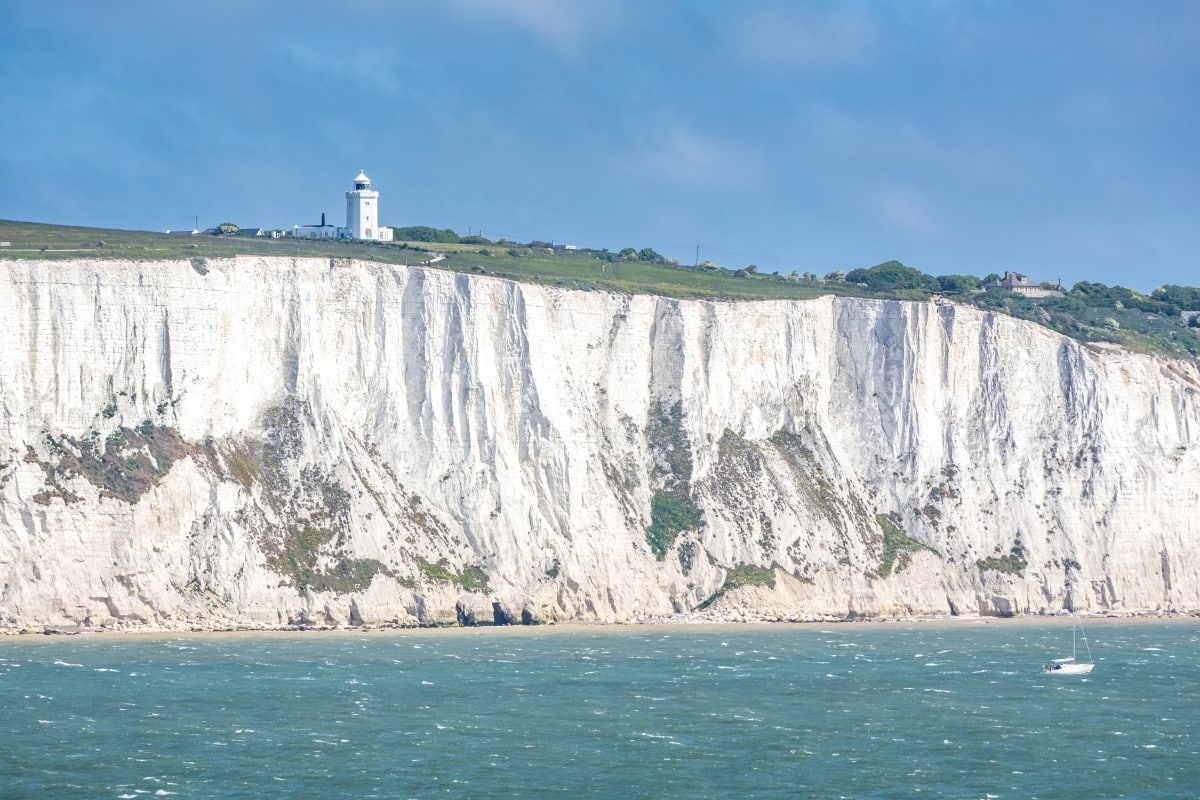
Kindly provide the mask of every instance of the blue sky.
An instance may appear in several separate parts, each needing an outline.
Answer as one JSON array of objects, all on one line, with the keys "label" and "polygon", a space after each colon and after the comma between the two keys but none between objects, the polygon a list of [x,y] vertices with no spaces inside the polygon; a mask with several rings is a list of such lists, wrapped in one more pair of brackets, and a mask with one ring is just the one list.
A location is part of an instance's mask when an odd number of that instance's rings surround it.
[{"label": "blue sky", "polygon": [[361,167],[381,193],[381,220],[396,226],[422,224],[523,241],[539,239],[599,248],[647,247],[689,263],[696,255],[733,268],[753,263],[766,272],[846,270],[895,259],[932,274],[1022,271],[1039,280],[1091,280],[1148,290],[1166,283],[1200,285],[1200,2],[913,0],[886,2],[680,2],[676,0],[446,0],[442,2],[116,3],[4,0],[0,10],[0,218],[150,230],[234,223],[275,228],[344,217],[344,193]]}]

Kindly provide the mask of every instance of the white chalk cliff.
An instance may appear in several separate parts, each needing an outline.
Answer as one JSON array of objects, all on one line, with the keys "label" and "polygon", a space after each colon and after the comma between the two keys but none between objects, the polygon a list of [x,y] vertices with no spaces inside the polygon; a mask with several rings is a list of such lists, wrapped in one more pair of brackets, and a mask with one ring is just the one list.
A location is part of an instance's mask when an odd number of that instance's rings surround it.
[{"label": "white chalk cliff", "polygon": [[170,629],[336,624],[649,619],[697,611],[724,619],[1058,612],[1069,602],[1082,612],[1200,610],[1200,371],[1194,363],[1082,344],[1035,325],[964,306],[826,297],[810,301],[706,302],[567,290],[433,270],[325,259],[239,258],[202,261],[0,261],[0,630],[74,625]]}]

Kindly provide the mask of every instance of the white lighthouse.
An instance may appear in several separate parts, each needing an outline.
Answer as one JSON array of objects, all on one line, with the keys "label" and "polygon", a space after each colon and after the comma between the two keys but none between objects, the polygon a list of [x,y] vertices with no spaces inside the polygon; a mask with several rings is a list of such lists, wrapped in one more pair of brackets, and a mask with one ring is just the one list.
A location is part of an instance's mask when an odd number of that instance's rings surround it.
[{"label": "white lighthouse", "polygon": [[392,241],[392,228],[379,225],[378,192],[371,189],[370,180],[362,170],[354,179],[353,189],[346,192],[347,208],[346,232],[352,238],[363,240],[384,241]]}]

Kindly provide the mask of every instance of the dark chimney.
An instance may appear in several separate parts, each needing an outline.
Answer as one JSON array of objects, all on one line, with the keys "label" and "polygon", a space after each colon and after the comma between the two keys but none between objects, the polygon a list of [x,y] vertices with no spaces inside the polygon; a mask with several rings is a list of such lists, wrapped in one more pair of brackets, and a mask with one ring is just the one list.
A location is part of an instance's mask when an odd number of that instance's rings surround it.
[{"label": "dark chimney", "polygon": [[322,212],[321,222],[321,226],[324,227],[326,224],[325,212]]}]

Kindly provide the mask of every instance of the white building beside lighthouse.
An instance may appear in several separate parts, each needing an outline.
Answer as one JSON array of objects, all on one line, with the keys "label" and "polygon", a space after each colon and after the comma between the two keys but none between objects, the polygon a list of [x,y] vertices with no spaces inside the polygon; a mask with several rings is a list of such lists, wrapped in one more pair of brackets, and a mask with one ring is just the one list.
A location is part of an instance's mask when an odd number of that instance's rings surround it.
[{"label": "white building beside lighthouse", "polygon": [[393,241],[393,228],[379,224],[379,193],[371,188],[370,180],[362,170],[353,181],[353,189],[345,193],[347,205],[346,227],[336,227],[325,222],[325,213],[321,213],[321,225],[294,226],[291,235],[300,238],[328,238],[353,239],[371,241]]},{"label": "white building beside lighthouse", "polygon": [[380,225],[378,203],[379,193],[371,188],[370,180],[362,170],[354,180],[354,189],[346,192],[347,210],[346,235],[355,239],[375,241],[392,241],[393,233],[391,228]]}]

